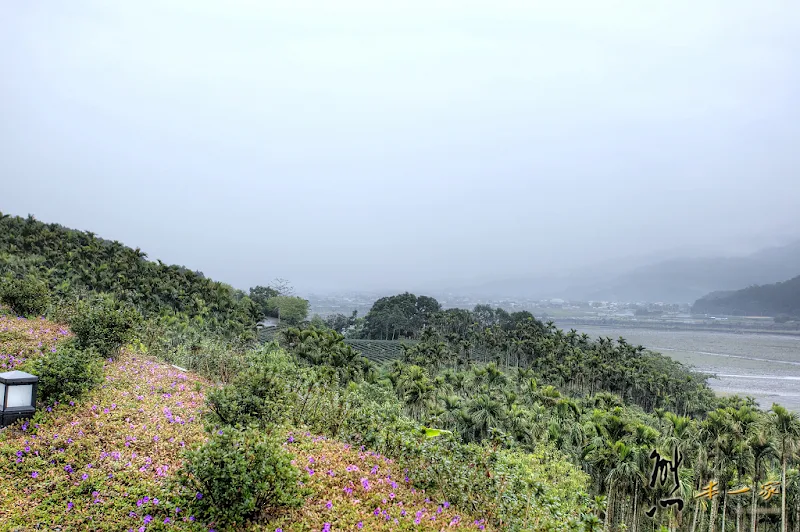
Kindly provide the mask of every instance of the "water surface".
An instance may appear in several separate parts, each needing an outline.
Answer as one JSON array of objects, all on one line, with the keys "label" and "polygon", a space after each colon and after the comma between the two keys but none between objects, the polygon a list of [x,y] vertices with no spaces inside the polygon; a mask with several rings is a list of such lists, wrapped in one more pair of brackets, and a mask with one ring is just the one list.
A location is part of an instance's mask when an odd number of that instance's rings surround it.
[{"label": "water surface", "polygon": [[594,338],[601,336],[616,339],[621,336],[634,345],[641,345],[664,354],[705,373],[714,373],[717,378],[709,379],[709,385],[718,393],[748,395],[755,398],[763,408],[768,408],[775,402],[800,412],[800,337],[779,335],[746,333],[698,331],[653,330],[634,328],[594,326],[574,326],[579,332],[588,334]]}]

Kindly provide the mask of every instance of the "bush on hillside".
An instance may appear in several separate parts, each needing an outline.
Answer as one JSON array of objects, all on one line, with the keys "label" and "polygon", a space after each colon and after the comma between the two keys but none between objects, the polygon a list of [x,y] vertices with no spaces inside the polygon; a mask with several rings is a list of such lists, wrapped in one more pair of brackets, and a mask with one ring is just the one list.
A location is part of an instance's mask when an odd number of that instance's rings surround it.
[{"label": "bush on hillside", "polygon": [[202,445],[185,453],[185,463],[176,478],[178,488],[186,500],[186,504],[198,517],[223,526],[240,525],[260,512],[268,513],[282,507],[300,506],[306,493],[298,484],[301,479],[300,471],[291,464],[292,455],[283,449],[277,440],[256,429],[242,429],[227,427],[213,432],[210,438]]},{"label": "bush on hillside", "polygon": [[103,363],[96,351],[79,349],[72,339],[58,345],[55,352],[48,352],[26,364],[26,369],[39,377],[38,390],[38,400],[45,404],[51,404],[80,398],[88,391],[100,385],[103,380]]},{"label": "bush on hillside", "polygon": [[284,424],[305,425],[314,430],[328,430],[333,422],[340,422],[343,407],[340,398],[342,392],[338,385],[336,370],[329,367],[302,367],[290,355],[273,345],[267,345],[258,350],[248,352],[239,363],[242,367],[230,383],[209,393],[206,400],[210,410],[208,417],[213,424],[225,424],[235,426],[256,425],[262,430],[272,433]]},{"label": "bush on hillside", "polygon": [[43,315],[50,305],[50,295],[47,285],[42,281],[32,276],[27,276],[23,278],[8,279],[4,281],[0,281],[0,301],[10,307],[17,314],[23,316],[39,316]]},{"label": "bush on hillside", "polygon": [[141,316],[137,310],[129,305],[121,303],[110,296],[103,296],[93,300],[80,302],[77,306],[74,314],[70,322],[70,327],[75,336],[78,347],[85,349],[95,349],[104,356],[114,358],[118,355],[120,348],[132,338],[133,333],[141,320]]},{"label": "bush on hillside", "polygon": [[206,399],[211,411],[210,416],[215,423],[220,422],[228,425],[241,426],[256,425],[263,429],[272,430],[288,421],[290,411],[296,402],[296,397],[291,390],[297,368],[285,353],[264,349],[248,353],[247,366],[233,380],[229,385],[212,391]]}]

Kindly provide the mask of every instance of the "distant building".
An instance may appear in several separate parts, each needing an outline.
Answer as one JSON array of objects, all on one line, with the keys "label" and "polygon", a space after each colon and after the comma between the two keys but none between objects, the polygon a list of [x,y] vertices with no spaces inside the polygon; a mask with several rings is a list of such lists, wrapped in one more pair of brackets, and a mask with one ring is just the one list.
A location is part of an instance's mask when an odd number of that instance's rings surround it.
[{"label": "distant building", "polygon": [[271,317],[267,317],[256,325],[259,328],[273,328],[278,326],[279,322],[278,318]]}]

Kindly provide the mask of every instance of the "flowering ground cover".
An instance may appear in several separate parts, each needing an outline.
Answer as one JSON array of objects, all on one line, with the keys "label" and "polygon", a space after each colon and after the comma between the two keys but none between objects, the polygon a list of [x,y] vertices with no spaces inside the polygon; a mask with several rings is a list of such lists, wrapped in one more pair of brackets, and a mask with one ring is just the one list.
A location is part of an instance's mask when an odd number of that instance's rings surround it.
[{"label": "flowering ground cover", "polygon": [[0,530],[59,527],[63,530],[129,530],[150,529],[157,515],[160,524],[189,522],[190,517],[169,506],[168,500],[163,506],[165,480],[180,466],[182,448],[205,439],[199,417],[205,400],[201,389],[206,385],[196,377],[162,364],[125,353],[118,361],[105,363],[106,383],[78,404],[61,404],[40,413],[33,420],[6,430],[0,436]]},{"label": "flowering ground cover", "polygon": [[357,530],[486,530],[491,529],[484,521],[454,508],[446,501],[439,500],[411,487],[411,472],[400,467],[391,460],[377,453],[306,433],[289,433],[285,447],[295,455],[295,464],[305,471],[306,483],[315,493],[304,506],[273,520],[260,530],[306,531]]},{"label": "flowering ground cover", "polygon": [[72,336],[65,327],[46,320],[44,318],[28,319],[0,312],[0,372],[11,371],[29,358],[37,356],[49,350],[55,350],[56,346],[59,341]]}]

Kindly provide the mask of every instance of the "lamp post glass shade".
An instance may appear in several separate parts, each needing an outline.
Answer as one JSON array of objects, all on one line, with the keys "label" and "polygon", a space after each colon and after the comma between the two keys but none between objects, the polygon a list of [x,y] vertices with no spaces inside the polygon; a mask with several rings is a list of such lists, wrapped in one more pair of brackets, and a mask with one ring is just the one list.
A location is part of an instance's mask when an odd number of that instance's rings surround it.
[{"label": "lamp post glass shade", "polygon": [[18,419],[32,416],[35,411],[36,397],[38,378],[34,375],[20,371],[13,371],[0,374],[0,427],[6,426]]}]

